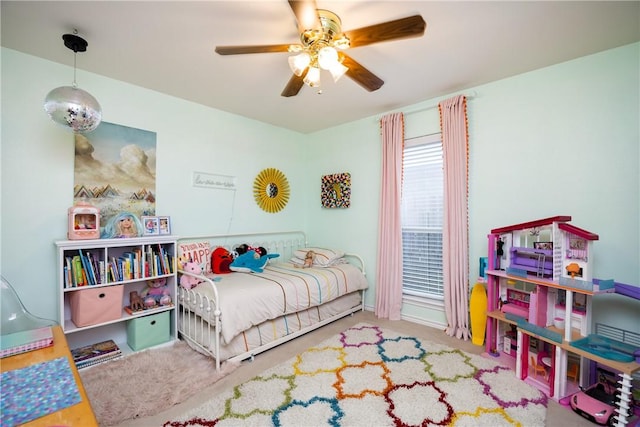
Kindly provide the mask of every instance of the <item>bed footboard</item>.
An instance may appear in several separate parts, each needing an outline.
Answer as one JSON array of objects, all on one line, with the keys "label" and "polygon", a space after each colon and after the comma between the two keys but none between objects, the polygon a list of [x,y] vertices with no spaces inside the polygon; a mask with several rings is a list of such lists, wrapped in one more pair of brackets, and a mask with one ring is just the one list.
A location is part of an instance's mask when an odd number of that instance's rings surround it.
[{"label": "bed footboard", "polygon": [[[213,298],[207,296],[193,289],[186,289],[181,286],[178,287],[178,298],[179,302],[178,307],[179,318],[178,327],[179,336],[204,353],[214,358],[216,365],[216,371],[220,371],[220,318],[221,312],[219,307],[218,294],[215,283],[210,279],[203,276],[183,271],[179,273],[200,279],[203,283],[198,286],[211,286]],[[214,335],[213,345],[206,347],[201,343],[206,342],[204,337]],[[197,315],[196,310],[201,313],[206,313],[206,316]],[[214,319],[212,324],[210,319]]]}]

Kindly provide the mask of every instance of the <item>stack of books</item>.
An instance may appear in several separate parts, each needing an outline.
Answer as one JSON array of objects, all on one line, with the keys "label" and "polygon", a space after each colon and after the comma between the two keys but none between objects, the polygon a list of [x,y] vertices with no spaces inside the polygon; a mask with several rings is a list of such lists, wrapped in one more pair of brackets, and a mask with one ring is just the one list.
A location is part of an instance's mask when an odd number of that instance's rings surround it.
[{"label": "stack of books", "polygon": [[107,340],[105,341],[85,346],[71,350],[72,355],[77,368],[80,369],[97,364],[118,358],[122,356],[122,352],[116,343],[112,340]]},{"label": "stack of books", "polygon": [[47,326],[35,329],[16,332],[0,336],[0,357],[6,357],[51,346],[53,345],[53,332],[51,326]]}]

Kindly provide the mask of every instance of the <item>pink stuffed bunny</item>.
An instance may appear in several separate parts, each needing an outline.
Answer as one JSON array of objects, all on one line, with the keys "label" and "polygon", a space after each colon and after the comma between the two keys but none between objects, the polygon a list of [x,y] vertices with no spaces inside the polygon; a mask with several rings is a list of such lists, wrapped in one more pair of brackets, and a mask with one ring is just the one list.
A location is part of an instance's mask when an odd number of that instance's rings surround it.
[{"label": "pink stuffed bunny", "polygon": [[[180,280],[180,286],[186,289],[190,289],[194,287],[202,281],[195,277],[189,276],[191,275],[182,274]],[[202,270],[199,264],[192,262],[187,262],[183,264],[182,270],[193,274],[202,275]]]}]

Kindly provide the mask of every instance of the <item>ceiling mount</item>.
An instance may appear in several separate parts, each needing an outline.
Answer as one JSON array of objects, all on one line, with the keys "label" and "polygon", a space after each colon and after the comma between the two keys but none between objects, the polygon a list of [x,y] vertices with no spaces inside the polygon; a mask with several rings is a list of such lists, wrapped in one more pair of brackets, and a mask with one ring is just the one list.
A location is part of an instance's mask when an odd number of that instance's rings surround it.
[{"label": "ceiling mount", "polygon": [[62,36],[64,43],[64,45],[75,53],[80,52],[85,52],[87,48],[88,44],[86,40],[81,37],[77,35],[77,30],[74,30],[74,34],[65,34]]}]

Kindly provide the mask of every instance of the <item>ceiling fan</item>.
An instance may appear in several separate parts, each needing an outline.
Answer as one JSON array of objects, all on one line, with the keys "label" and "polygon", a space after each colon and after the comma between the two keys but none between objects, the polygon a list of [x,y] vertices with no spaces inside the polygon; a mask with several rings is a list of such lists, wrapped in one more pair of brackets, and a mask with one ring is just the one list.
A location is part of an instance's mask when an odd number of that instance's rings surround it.
[{"label": "ceiling fan", "polygon": [[342,31],[340,18],[331,11],[317,8],[315,0],[289,0],[288,2],[295,16],[300,34],[300,44],[229,46],[217,46],[215,50],[220,55],[287,52],[298,54],[289,58],[289,63],[293,75],[281,94],[284,98],[297,95],[304,84],[314,88],[320,86],[320,69],[328,70],[336,81],[345,74],[368,91],[375,91],[383,85],[384,81],[343,52],[349,48],[361,47],[380,42],[421,36],[425,33],[426,24],[420,14],[348,31]]}]

